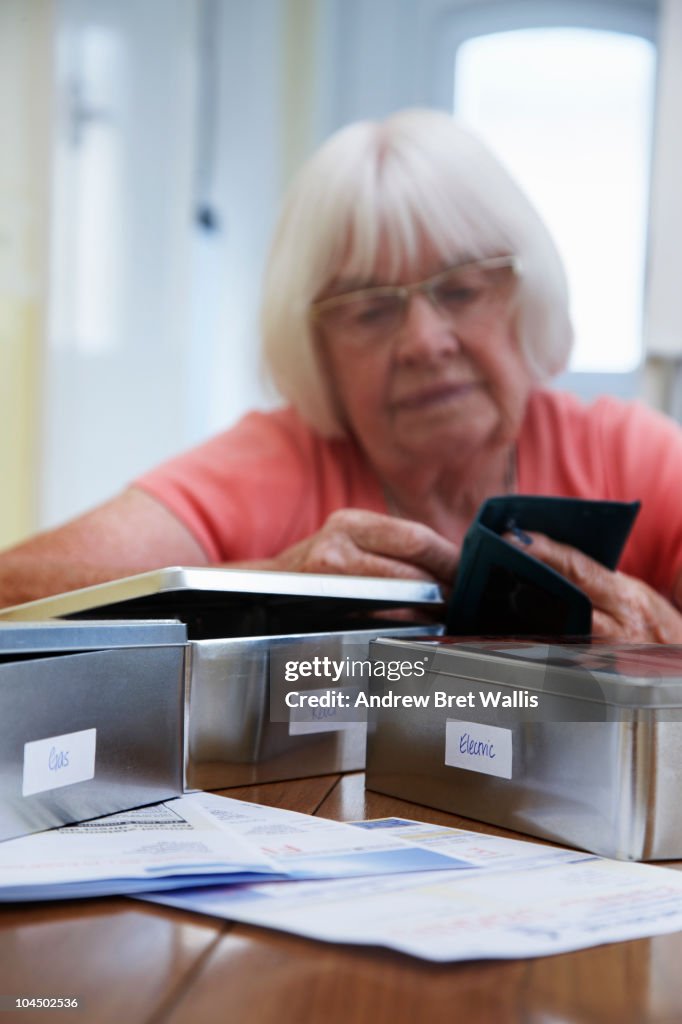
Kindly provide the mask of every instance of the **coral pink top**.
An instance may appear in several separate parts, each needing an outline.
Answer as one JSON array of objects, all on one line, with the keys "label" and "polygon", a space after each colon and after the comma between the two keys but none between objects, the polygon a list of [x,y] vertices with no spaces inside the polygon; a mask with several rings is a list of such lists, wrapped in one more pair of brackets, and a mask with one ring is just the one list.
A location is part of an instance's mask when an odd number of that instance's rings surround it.
[{"label": "coral pink top", "polygon": [[[317,436],[290,407],[269,413],[249,413],[232,428],[139,478],[134,484],[164,504],[190,531],[214,563],[269,558],[316,531],[332,511],[349,506],[387,513],[382,487],[360,449],[352,440],[327,441]],[[531,395],[518,443],[518,493],[630,501],[638,499],[643,505],[620,563],[620,570],[644,580],[668,596],[676,577],[682,570],[682,431],[677,424],[637,402],[627,403],[604,397],[587,406],[570,394],[540,390]]]}]

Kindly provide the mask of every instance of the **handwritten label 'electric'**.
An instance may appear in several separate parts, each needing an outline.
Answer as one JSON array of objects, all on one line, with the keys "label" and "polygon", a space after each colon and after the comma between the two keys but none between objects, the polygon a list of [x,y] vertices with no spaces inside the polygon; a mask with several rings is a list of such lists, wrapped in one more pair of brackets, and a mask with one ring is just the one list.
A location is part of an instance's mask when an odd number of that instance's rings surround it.
[{"label": "handwritten label 'electric'", "polygon": [[96,730],[95,728],[24,743],[24,758],[22,795],[26,796],[93,779],[95,774]]},{"label": "handwritten label 'electric'", "polygon": [[450,766],[509,779],[512,778],[512,730],[505,729],[480,723],[448,719],[446,723],[445,764]]}]

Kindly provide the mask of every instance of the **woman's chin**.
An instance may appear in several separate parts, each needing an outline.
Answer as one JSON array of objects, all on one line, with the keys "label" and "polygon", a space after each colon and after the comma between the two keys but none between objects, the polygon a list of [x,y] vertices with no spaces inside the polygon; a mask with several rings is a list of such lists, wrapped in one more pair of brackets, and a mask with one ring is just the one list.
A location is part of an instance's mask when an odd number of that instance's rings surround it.
[{"label": "woman's chin", "polygon": [[456,458],[484,447],[500,425],[493,409],[468,410],[465,414],[461,407],[444,406],[432,407],[418,415],[403,414],[395,418],[393,424],[395,438],[401,449],[421,455],[431,454],[446,462],[452,455]]},{"label": "woman's chin", "polygon": [[457,425],[451,423],[420,425],[411,430],[397,432],[395,437],[399,450],[417,460],[422,461],[426,460],[443,464],[469,461],[477,451],[483,451],[495,428],[475,430],[470,427],[459,429]]}]

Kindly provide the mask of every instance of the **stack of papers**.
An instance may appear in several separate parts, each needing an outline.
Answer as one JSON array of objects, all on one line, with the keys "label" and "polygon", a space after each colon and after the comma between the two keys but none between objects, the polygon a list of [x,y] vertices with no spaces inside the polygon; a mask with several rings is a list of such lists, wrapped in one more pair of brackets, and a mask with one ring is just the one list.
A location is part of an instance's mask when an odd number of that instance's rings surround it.
[{"label": "stack of papers", "polygon": [[148,897],[155,902],[325,941],[380,946],[435,962],[499,958],[510,959],[556,954],[603,944],[682,930],[682,873],[648,865],[602,859],[589,854],[398,819],[358,823],[363,829],[380,830],[455,858],[458,864],[449,870],[375,878],[249,884],[203,890],[195,889]]},{"label": "stack of papers", "polygon": [[9,901],[129,893],[149,901],[331,942],[382,946],[432,961],[532,957],[682,930],[682,872],[646,865],[606,860],[579,852],[395,818],[346,824],[200,792],[155,806],[0,843],[0,900]]},{"label": "stack of papers", "polygon": [[187,885],[211,885],[259,879],[301,879],[336,878],[451,868],[454,860],[444,853],[409,842],[386,832],[362,831],[351,825],[202,792],[162,803],[0,843],[0,901],[59,899],[153,891]]}]

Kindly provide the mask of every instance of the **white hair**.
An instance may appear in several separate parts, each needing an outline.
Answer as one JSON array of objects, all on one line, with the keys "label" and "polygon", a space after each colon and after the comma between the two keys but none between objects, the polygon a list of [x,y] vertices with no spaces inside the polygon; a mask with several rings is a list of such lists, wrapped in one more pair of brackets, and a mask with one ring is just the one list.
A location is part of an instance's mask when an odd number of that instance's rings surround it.
[{"label": "white hair", "polygon": [[448,264],[502,254],[513,254],[520,263],[516,323],[517,338],[534,380],[545,380],[565,367],[572,341],[565,274],[556,248],[540,217],[517,184],[483,144],[447,114],[433,110],[412,109],[395,113],[383,122],[359,122],[348,125],[329,138],[300,171],[288,192],[273,240],[264,280],[261,321],[265,362],[279,391],[322,436],[337,437],[344,433],[318,353],[308,311],[339,273],[369,282],[375,267],[380,243],[387,247],[389,263],[395,276],[414,259],[425,239]]}]

